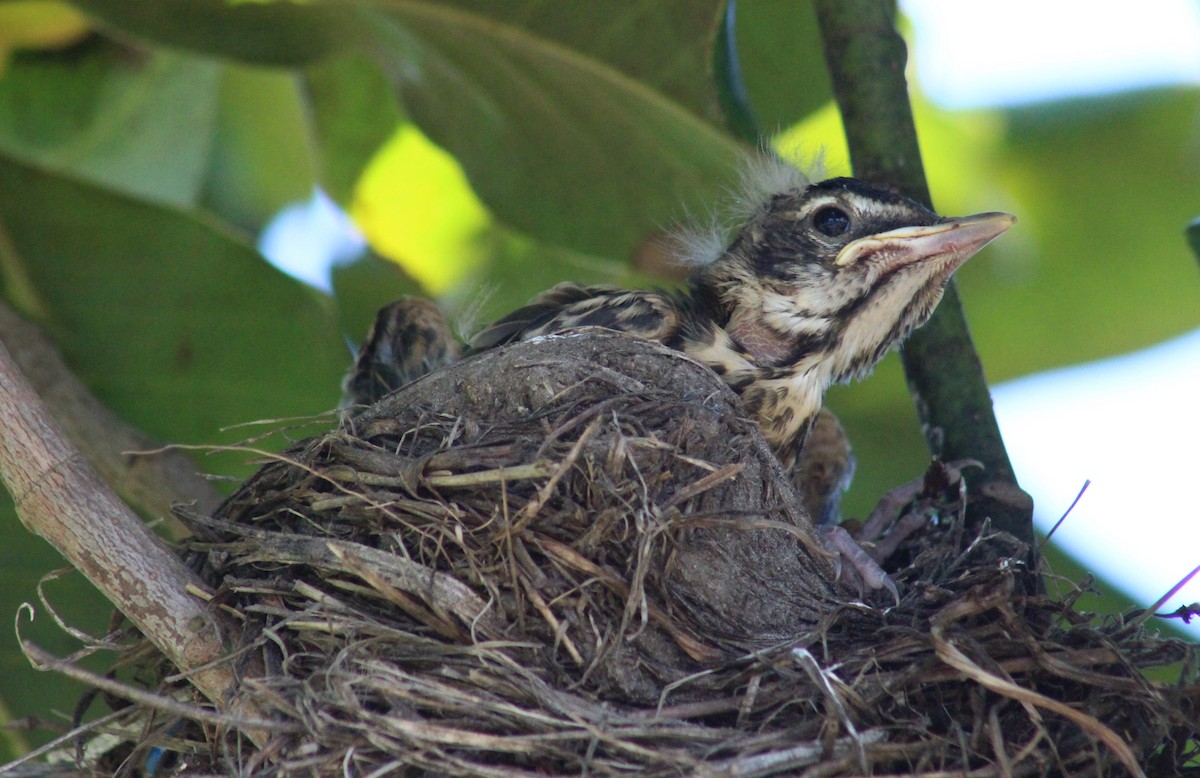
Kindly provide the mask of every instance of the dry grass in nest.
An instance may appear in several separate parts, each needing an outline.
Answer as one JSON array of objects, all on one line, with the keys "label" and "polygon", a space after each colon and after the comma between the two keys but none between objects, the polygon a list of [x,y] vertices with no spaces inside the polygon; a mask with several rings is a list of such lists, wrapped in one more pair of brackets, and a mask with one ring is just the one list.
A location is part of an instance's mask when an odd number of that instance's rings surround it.
[{"label": "dry grass in nest", "polygon": [[[156,717],[123,769],[138,767],[150,746],[166,738],[185,753],[176,766],[187,774],[244,772],[257,775],[822,775],[1020,775],[1176,774],[1196,755],[1200,700],[1194,647],[1147,633],[1141,622],[1102,619],[1075,611],[1074,600],[1027,594],[1026,549],[1010,537],[967,523],[955,494],[932,504],[940,519],[903,548],[894,574],[904,601],[864,600],[835,581],[786,478],[729,391],[707,370],[674,352],[619,336],[593,334],[545,339],[489,353],[423,379],[263,468],[212,517],[186,516],[197,535],[190,552],[219,589],[217,602],[245,624],[232,661],[267,668],[243,687],[280,720],[281,730],[259,751],[223,728]],[[1170,665],[1174,682],[1149,680],[1145,669]]]}]

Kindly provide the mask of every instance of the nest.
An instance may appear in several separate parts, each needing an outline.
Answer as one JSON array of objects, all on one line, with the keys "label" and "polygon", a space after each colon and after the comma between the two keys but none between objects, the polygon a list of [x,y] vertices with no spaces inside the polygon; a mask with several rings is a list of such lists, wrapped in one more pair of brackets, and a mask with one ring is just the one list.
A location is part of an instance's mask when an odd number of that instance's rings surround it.
[{"label": "nest", "polygon": [[[864,598],[840,581],[777,462],[729,390],[707,369],[679,353],[618,335],[589,333],[547,338],[490,352],[421,379],[263,467],[212,517],[183,514],[196,534],[189,551],[244,626],[230,659],[246,672],[244,691],[282,724],[260,750],[225,729],[140,714],[148,732],[122,764],[132,774],[154,744],[170,743],[180,774],[529,776],[731,774],[1097,775],[1145,769],[1158,776],[1178,772],[1196,755],[1200,701],[1194,651],[1182,642],[1146,634],[1141,621],[1100,620],[1075,611],[1075,594],[1059,600],[1038,594],[1022,543],[967,519],[958,490],[921,506],[936,519],[901,550],[892,571],[904,599]],[[1151,681],[1142,670],[1172,664],[1174,682]]]}]

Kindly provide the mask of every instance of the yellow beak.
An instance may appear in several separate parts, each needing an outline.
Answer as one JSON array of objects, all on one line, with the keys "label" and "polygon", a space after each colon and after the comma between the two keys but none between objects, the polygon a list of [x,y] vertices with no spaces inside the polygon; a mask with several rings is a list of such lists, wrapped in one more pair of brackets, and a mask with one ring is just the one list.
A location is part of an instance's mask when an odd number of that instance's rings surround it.
[{"label": "yellow beak", "polygon": [[995,212],[942,220],[933,225],[905,227],[861,238],[845,246],[837,256],[835,263],[838,267],[847,267],[870,258],[882,264],[885,271],[929,260],[937,260],[940,268],[947,276],[987,244],[1010,228],[1016,221],[1016,217],[1008,213]]}]

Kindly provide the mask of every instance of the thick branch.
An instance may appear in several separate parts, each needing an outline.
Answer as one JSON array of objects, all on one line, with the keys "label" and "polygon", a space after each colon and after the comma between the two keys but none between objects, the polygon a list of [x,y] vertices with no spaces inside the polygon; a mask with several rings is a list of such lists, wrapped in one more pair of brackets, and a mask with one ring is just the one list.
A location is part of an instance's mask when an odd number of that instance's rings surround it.
[{"label": "thick branch", "polygon": [[200,691],[222,709],[261,719],[244,701],[238,701],[236,679],[229,662],[199,670],[225,654],[221,638],[230,628],[186,590],[188,586],[203,587],[202,582],[175,556],[109,488],[64,435],[13,360],[7,348],[0,343],[0,475],[13,498],[19,518],[28,529],[48,541],[78,569],[168,657],[180,668]]},{"label": "thick branch", "polygon": [[[894,26],[895,4],[886,0],[817,0],[816,7],[834,90],[843,118],[853,166],[857,177],[893,185],[911,197],[932,206],[920,156],[905,77],[906,47]],[[987,470],[968,480],[979,499],[972,509],[991,518],[995,525],[1032,545],[1032,501],[1018,486],[997,424],[982,367],[971,339],[955,286],[952,282],[933,318],[910,338],[902,351],[902,360],[931,451],[947,460],[973,458],[982,461]]]},{"label": "thick branch", "polygon": [[126,503],[135,506],[151,516],[165,520],[176,537],[185,530],[170,512],[174,502],[190,503],[198,512],[210,513],[220,502],[220,494],[199,475],[191,458],[178,450],[150,454],[130,453],[160,449],[160,444],[124,422],[95,397],[68,368],[51,342],[38,327],[26,321],[0,301],[0,342],[7,346],[12,357],[68,438]]}]

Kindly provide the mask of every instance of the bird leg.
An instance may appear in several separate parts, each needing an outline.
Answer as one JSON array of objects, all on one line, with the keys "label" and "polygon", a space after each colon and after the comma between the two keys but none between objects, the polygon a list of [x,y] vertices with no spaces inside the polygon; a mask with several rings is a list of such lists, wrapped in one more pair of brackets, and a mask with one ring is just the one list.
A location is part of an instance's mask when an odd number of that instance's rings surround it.
[{"label": "bird leg", "polygon": [[[853,538],[846,529],[838,525],[821,524],[816,526],[817,537],[825,549],[834,555],[835,579],[840,580],[844,572],[851,582],[857,584],[860,595],[869,590],[886,589],[893,597],[897,606],[900,601],[899,591],[894,581],[868,551]],[[843,560],[847,563],[848,567],[843,567]]]},{"label": "bird leg", "polygon": [[844,574],[861,592],[886,589],[899,604],[899,594],[895,583],[881,566],[879,561],[844,528],[839,525],[839,503],[853,476],[855,462],[847,436],[836,415],[823,406],[814,418],[803,446],[792,471],[793,480],[806,511],[813,520],[818,539],[824,548],[834,556],[835,574],[839,581]]},{"label": "bird leg", "polygon": [[981,466],[976,460],[963,460],[947,463],[934,460],[924,475],[891,490],[881,498],[866,521],[854,532],[839,525],[838,503],[843,492],[848,488],[855,466],[848,439],[837,417],[824,407],[813,420],[809,435],[792,471],[793,480],[824,548],[833,555],[838,580],[845,574],[860,592],[885,589],[899,602],[897,585],[882,567],[905,541],[930,522],[937,512],[937,505],[951,488],[964,488],[961,472],[969,466]]},{"label": "bird leg", "polygon": [[951,489],[957,490],[961,498],[965,497],[965,483],[961,472],[969,467],[983,467],[977,460],[967,459],[944,463],[934,458],[924,475],[891,490],[881,498],[866,521],[855,534],[856,541],[871,545],[870,557],[880,565],[888,560],[905,541],[926,525],[938,512],[937,505]]}]

